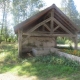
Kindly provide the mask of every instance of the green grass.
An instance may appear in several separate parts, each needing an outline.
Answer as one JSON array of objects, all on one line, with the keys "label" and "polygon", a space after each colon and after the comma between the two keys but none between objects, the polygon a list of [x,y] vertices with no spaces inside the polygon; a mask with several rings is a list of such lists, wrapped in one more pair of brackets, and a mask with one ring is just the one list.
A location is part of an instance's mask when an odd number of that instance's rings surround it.
[{"label": "green grass", "polygon": [[54,80],[55,77],[56,79],[57,80],[79,80],[80,78],[80,64],[78,62],[74,62],[70,60],[58,56],[53,53],[52,53],[49,55],[37,57],[31,57],[26,59],[22,59],[18,58],[18,54],[17,45],[15,44],[7,44],[3,45],[0,45],[0,73],[2,73],[9,72],[14,73],[20,76],[25,76],[23,75],[30,76],[37,76],[39,80],[52,80],[50,79]]}]

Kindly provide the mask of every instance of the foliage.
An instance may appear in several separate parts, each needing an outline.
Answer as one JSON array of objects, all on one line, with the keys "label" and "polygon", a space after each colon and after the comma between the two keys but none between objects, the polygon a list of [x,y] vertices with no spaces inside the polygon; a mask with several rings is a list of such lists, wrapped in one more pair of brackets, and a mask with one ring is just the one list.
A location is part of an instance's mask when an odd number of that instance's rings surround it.
[{"label": "foliage", "polygon": [[57,40],[57,44],[65,44],[65,43],[67,39],[66,38],[58,37]]},{"label": "foliage", "polygon": [[79,24],[80,21],[79,14],[76,8],[76,6],[74,2],[74,0],[62,0],[61,3],[62,11],[73,21],[76,25],[80,26],[80,22]]},{"label": "foliage", "polygon": [[[18,58],[18,54],[16,53],[18,53],[17,49],[17,45],[16,44],[12,45],[14,44],[2,44],[4,45],[0,45],[0,73],[10,72],[16,74],[18,74],[20,76],[24,75],[31,76],[36,76],[40,79],[38,80],[50,80],[54,77],[55,77],[59,79],[68,80],[66,79],[70,80],[75,80],[77,78],[79,80],[79,79],[80,73],[80,64],[78,62],[74,62],[63,57],[60,57],[58,56],[53,53],[52,53],[48,55],[36,57],[30,57],[26,59],[22,59]],[[75,76],[73,75],[77,75],[78,74],[79,76]],[[63,79],[64,77],[65,79]]]},{"label": "foliage", "polygon": [[[13,6],[12,12],[14,19],[14,25],[15,25],[30,17],[31,16],[36,13],[40,11],[38,10],[43,7],[44,4],[42,0],[20,0],[22,1],[18,0],[13,0],[13,4],[12,2]],[[17,4],[18,4],[18,5],[17,6]]]},{"label": "foliage", "polygon": [[17,40],[13,40],[17,38],[16,37],[14,33],[12,33],[13,31],[13,26],[14,26],[20,22],[21,22],[26,19],[33,15],[34,14],[40,11],[38,10],[44,6],[44,4],[42,0],[0,0],[0,9],[1,13],[0,16],[1,14],[0,19],[0,34],[2,37],[0,41],[1,43],[2,41],[9,42],[13,42]]}]

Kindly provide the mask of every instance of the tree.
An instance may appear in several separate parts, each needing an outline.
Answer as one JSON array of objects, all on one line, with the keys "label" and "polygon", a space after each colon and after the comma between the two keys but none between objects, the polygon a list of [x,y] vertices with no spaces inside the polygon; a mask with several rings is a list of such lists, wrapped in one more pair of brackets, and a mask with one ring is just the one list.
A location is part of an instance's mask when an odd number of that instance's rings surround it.
[{"label": "tree", "polygon": [[44,3],[40,0],[13,0],[13,7],[12,12],[14,19],[14,21],[15,25],[19,23],[20,22],[21,22],[26,19],[33,15],[34,13],[38,12],[39,9],[43,7]]},{"label": "tree", "polygon": [[[1,29],[1,33],[0,33],[2,36],[3,38],[4,36],[4,40],[7,41],[8,37],[8,27],[9,29],[8,25],[9,27],[8,22],[9,9],[10,7],[9,8],[10,4],[10,0],[1,0],[0,2],[0,6],[2,13],[2,18],[1,23],[0,27],[1,25],[0,31]],[[10,24],[10,23],[9,22],[9,24]]]},{"label": "tree", "polygon": [[[19,23],[20,22],[21,22],[26,19],[33,15],[34,14],[39,11],[40,8],[42,8],[44,4],[42,0],[0,0],[0,13],[1,11],[0,16],[2,16],[0,19],[0,42],[4,40],[4,41],[8,42],[6,41],[12,40],[17,38],[15,36],[13,32],[12,34],[13,30],[11,29],[9,29],[11,25],[12,26],[13,26]],[[10,16],[13,17],[10,22],[9,18]],[[11,24],[11,21],[15,23]]]},{"label": "tree", "polygon": [[68,0],[67,11],[68,11],[67,14],[73,22],[78,23],[76,21],[78,17],[78,15],[79,15],[75,5],[73,0]]},{"label": "tree", "polygon": [[[80,25],[79,21],[80,22],[79,18],[79,14],[76,8],[75,4],[73,0],[62,0],[62,3],[61,1],[62,5],[61,3],[62,7],[64,8],[63,12],[73,21],[76,25],[80,26]],[[64,2],[66,4],[63,4]],[[65,6],[64,7],[64,5],[65,5]]]},{"label": "tree", "polygon": [[67,0],[62,0],[61,3],[61,8],[64,13],[67,14]]}]

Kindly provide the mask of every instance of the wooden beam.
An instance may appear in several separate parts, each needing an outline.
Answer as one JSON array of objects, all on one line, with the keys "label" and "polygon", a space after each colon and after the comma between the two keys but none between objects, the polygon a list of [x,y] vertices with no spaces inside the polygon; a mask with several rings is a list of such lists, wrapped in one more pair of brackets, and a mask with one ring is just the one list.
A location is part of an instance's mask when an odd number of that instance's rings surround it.
[{"label": "wooden beam", "polygon": [[38,28],[45,23],[50,21],[52,19],[50,18],[49,18],[45,20],[35,26],[28,31],[27,33],[31,33],[32,32]]},{"label": "wooden beam", "polygon": [[64,28],[66,27],[62,25],[58,20],[53,17],[53,21],[55,21],[61,28],[67,32],[67,33],[72,34],[67,28]]},{"label": "wooden beam", "polygon": [[50,31],[52,30],[48,27],[48,25],[44,23],[43,25]]},{"label": "wooden beam", "polygon": [[67,21],[73,25],[73,27],[79,31],[80,31],[80,28],[75,25],[63,12],[58,8],[57,8],[55,4],[54,7],[66,20],[67,18]]},{"label": "wooden beam", "polygon": [[78,39],[76,34],[74,37],[69,37],[74,43],[74,49],[78,49]]},{"label": "wooden beam", "polygon": [[[30,36],[37,36],[44,37],[42,36],[46,37],[51,36],[55,36],[68,37],[75,37],[75,35],[67,34],[50,34],[42,33],[44,34],[36,33],[30,33]],[[25,34],[23,35],[27,35],[29,34]]]},{"label": "wooden beam", "polygon": [[53,32],[54,26],[53,18],[54,16],[54,9],[52,9],[51,14],[51,34]]},{"label": "wooden beam", "polygon": [[56,12],[56,15],[57,17],[62,19],[62,21],[64,21],[66,25],[70,27],[69,29],[73,30],[74,31],[75,30],[74,27],[71,27],[71,24],[65,20],[65,18],[61,15],[59,14],[61,13]]},{"label": "wooden beam", "polygon": [[42,29],[43,33],[45,31],[45,27],[43,25]]},{"label": "wooden beam", "polygon": [[74,48],[77,49],[78,49],[78,40],[77,33],[76,36],[72,39],[74,39]]},{"label": "wooden beam", "polygon": [[20,30],[18,30],[18,49],[19,57],[22,57],[22,31]]},{"label": "wooden beam", "polygon": [[78,49],[78,39],[79,38],[75,37],[75,43],[74,41],[75,45],[75,49]]},{"label": "wooden beam", "polygon": [[[43,31],[35,31],[31,33],[30,34],[35,34],[33,33],[38,34],[36,33],[41,34],[49,34],[51,32]],[[25,33],[22,34],[26,36],[29,35],[29,33],[25,32]]]},{"label": "wooden beam", "polygon": [[54,28],[53,31],[53,32],[57,30],[60,26],[58,26]]},{"label": "wooden beam", "polygon": [[22,43],[23,46],[25,44],[27,39],[31,36],[29,33]]}]

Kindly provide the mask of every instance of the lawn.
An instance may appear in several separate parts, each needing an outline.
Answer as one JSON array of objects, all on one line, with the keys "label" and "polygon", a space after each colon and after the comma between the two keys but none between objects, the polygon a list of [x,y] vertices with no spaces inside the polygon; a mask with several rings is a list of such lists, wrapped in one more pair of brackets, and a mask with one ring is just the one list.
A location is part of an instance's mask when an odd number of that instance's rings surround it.
[{"label": "lawn", "polygon": [[18,58],[18,55],[17,44],[4,44],[0,45],[0,74],[8,72],[13,73],[19,76],[36,76],[38,80],[79,80],[80,78],[80,64],[78,62],[74,62],[65,58],[61,57],[58,56],[53,53],[52,53],[49,55],[37,57],[31,57],[26,59],[22,59]]}]

